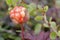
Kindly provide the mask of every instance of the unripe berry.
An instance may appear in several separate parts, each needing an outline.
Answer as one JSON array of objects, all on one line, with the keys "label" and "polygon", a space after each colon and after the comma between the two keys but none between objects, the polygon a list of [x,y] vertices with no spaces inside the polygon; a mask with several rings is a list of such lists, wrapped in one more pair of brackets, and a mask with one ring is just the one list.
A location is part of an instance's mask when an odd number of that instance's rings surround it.
[{"label": "unripe berry", "polygon": [[10,12],[10,16],[11,20],[15,23],[22,23],[27,22],[27,21],[29,18],[29,14],[26,8],[22,6],[17,6],[13,8]]}]

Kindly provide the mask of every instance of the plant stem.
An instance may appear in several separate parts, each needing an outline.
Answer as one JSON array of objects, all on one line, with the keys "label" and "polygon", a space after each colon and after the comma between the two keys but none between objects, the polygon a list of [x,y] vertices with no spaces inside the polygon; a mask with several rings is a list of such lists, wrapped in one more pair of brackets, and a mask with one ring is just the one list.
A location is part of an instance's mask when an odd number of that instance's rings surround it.
[{"label": "plant stem", "polygon": [[22,40],[24,40],[24,29],[23,24],[21,24],[21,28],[22,32],[21,31],[22,35],[21,38],[22,36]]},{"label": "plant stem", "polygon": [[47,24],[49,25],[49,26],[56,34],[57,35],[60,37],[57,32],[52,26],[51,28],[50,22],[47,21],[46,13],[42,13],[43,17],[43,21]]},{"label": "plant stem", "polygon": [[41,14],[43,15],[43,20],[47,25],[48,23],[46,16],[46,13]]}]

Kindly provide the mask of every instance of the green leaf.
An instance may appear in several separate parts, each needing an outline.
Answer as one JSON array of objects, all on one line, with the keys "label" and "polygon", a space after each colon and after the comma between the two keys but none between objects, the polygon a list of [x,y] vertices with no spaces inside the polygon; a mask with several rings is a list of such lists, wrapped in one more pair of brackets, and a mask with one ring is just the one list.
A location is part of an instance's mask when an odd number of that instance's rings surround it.
[{"label": "green leaf", "polygon": [[50,39],[55,40],[57,35],[56,34],[55,32],[51,32],[50,35]]},{"label": "green leaf", "polygon": [[41,27],[42,25],[38,23],[39,24],[36,24],[34,29],[36,30],[34,30],[35,34],[37,34],[41,31]]},{"label": "green leaf", "polygon": [[20,6],[25,6],[23,7],[28,8],[28,5],[24,3],[19,5]]},{"label": "green leaf", "polygon": [[54,22],[50,22],[50,24],[52,27],[56,27],[56,23]]},{"label": "green leaf", "polygon": [[35,10],[34,10],[32,11],[31,11],[30,15],[32,16],[36,16],[37,14]]},{"label": "green leaf", "polygon": [[38,5],[38,10],[39,12],[43,12],[43,9],[41,5]]},{"label": "green leaf", "polygon": [[49,27],[49,25],[44,23],[44,25],[43,23],[44,27]]},{"label": "green leaf", "polygon": [[60,36],[60,31],[58,31],[58,36]]},{"label": "green leaf", "polygon": [[18,1],[20,0],[6,0],[6,2],[8,5],[9,6],[14,5],[12,6],[16,6]]},{"label": "green leaf", "polygon": [[36,9],[36,5],[34,3],[30,3],[28,6],[28,9],[29,13]]},{"label": "green leaf", "polygon": [[48,11],[48,7],[47,4],[44,8],[44,11],[47,12]]},{"label": "green leaf", "polygon": [[41,16],[36,16],[35,19],[36,21],[40,21],[44,18]]},{"label": "green leaf", "polygon": [[4,38],[2,37],[0,37],[0,40],[4,40]]},{"label": "green leaf", "polygon": [[9,6],[13,5],[12,4],[12,0],[6,0],[6,2],[8,5]]},{"label": "green leaf", "polygon": [[57,29],[56,24],[55,22],[50,22],[51,27],[52,27],[56,30]]}]

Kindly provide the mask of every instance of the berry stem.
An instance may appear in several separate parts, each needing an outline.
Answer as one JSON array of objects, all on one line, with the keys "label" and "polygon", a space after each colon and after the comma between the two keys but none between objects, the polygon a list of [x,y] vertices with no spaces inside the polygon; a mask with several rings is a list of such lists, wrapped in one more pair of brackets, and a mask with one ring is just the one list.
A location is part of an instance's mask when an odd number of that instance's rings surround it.
[{"label": "berry stem", "polygon": [[21,24],[22,36],[21,35],[22,39],[23,40],[24,40],[24,29],[23,24]]}]

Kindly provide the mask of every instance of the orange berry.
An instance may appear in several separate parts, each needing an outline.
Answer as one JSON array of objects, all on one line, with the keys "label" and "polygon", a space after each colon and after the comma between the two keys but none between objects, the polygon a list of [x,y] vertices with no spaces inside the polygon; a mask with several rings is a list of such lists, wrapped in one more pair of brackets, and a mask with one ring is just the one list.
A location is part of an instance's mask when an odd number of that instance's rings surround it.
[{"label": "orange berry", "polygon": [[21,6],[17,6],[13,8],[10,12],[10,16],[11,20],[15,23],[22,23],[26,22],[29,18],[29,14],[26,8]]}]

